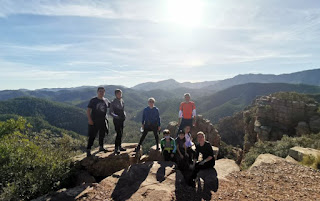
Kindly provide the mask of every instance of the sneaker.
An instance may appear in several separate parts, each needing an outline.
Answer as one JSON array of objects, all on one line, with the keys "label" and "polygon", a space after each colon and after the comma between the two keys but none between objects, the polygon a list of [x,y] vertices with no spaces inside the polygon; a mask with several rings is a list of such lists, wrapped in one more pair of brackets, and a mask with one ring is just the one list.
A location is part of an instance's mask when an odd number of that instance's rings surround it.
[{"label": "sneaker", "polygon": [[126,151],[126,149],[122,147],[120,147],[119,150],[122,151]]},{"label": "sneaker", "polygon": [[91,155],[91,150],[89,149],[87,149],[86,154],[87,152],[87,157],[90,157]]},{"label": "sneaker", "polygon": [[119,149],[117,148],[115,148],[114,153],[115,155],[119,155],[120,153]]},{"label": "sneaker", "polygon": [[135,152],[139,152],[140,150],[140,146],[138,145],[135,150]]},{"label": "sneaker", "polygon": [[99,152],[105,152],[106,154],[107,150],[105,149],[104,148],[104,147],[100,147],[99,150]]}]

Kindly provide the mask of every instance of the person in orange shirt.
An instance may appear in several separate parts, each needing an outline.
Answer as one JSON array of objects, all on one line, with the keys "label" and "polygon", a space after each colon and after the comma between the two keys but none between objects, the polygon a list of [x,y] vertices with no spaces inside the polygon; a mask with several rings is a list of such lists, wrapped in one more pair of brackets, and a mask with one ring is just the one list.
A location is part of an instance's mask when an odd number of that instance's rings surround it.
[{"label": "person in orange shirt", "polygon": [[190,97],[191,98],[189,93],[185,93],[187,94],[184,94],[185,101],[180,104],[179,115],[179,129],[177,130],[185,130],[183,129],[187,126],[191,126],[189,127],[195,126],[196,108],[195,103],[192,101],[190,101]]}]

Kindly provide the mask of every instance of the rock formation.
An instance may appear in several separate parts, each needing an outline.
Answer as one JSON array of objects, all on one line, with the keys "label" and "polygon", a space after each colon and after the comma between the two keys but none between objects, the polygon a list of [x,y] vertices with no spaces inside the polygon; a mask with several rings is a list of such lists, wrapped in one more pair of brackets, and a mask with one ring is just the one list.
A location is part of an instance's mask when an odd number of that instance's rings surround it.
[{"label": "rock formation", "polygon": [[[217,129],[215,129],[213,125],[210,121],[210,120],[204,118],[200,115],[199,114],[196,118],[196,126],[191,129],[191,132],[194,143],[196,140],[196,136],[197,132],[201,131],[205,133],[206,137],[206,140],[210,142],[213,146],[218,147],[220,147],[220,144],[221,138],[219,134]],[[168,126],[167,125],[167,129],[169,129],[172,137],[176,137],[176,135],[178,131],[178,123],[176,122],[170,122]]]},{"label": "rock formation", "polygon": [[293,158],[294,160],[299,161],[299,162],[303,160],[304,157],[309,156],[313,157],[315,158],[320,157],[320,150],[313,149],[309,148],[305,148],[296,146],[296,147],[291,148],[289,151],[289,156]]}]

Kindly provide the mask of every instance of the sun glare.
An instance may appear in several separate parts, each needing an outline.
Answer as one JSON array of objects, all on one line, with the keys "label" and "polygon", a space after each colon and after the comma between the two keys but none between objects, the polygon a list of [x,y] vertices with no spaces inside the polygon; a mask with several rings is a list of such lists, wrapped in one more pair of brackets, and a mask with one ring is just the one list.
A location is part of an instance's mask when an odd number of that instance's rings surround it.
[{"label": "sun glare", "polygon": [[167,21],[168,21],[175,24],[192,27],[198,26],[202,24],[204,8],[203,1],[199,0],[169,0],[167,4]]}]

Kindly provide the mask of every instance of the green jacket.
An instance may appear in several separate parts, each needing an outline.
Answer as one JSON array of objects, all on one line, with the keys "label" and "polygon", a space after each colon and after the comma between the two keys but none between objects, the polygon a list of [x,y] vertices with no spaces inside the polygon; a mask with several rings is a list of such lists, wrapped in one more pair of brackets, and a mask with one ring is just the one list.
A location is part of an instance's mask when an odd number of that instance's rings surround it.
[{"label": "green jacket", "polygon": [[170,142],[171,146],[170,148],[166,147],[165,149],[166,141],[166,139],[164,138],[161,139],[160,144],[162,152],[165,150],[172,152],[171,151],[173,152],[171,153],[176,153],[176,144],[174,138],[170,137]]}]

